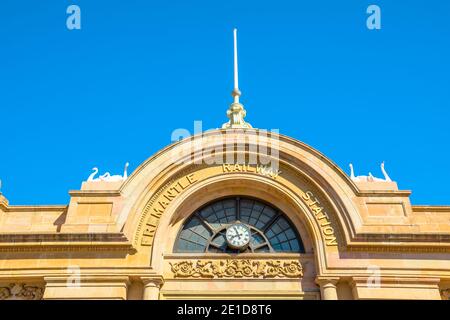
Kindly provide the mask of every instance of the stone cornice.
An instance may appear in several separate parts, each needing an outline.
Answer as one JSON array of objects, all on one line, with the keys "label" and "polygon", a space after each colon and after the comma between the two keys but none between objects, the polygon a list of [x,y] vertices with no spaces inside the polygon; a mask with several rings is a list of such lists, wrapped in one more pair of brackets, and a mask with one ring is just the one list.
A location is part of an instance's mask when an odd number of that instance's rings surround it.
[{"label": "stone cornice", "polygon": [[347,251],[368,252],[391,252],[414,253],[450,253],[450,245],[449,243],[442,245],[434,243],[432,244],[414,244],[408,243],[403,245],[396,243],[390,244],[368,243],[353,243],[346,246]]},{"label": "stone cornice", "polygon": [[[135,281],[146,278],[153,279],[158,279],[162,278],[162,275],[158,274],[150,267],[144,267],[117,266],[113,267],[102,267],[98,268],[88,267],[80,267],[80,277],[97,278],[128,277],[130,280]],[[24,268],[14,269],[0,269],[0,282],[6,283],[7,282],[17,282],[19,279],[27,282],[36,282],[43,281],[44,278],[48,278],[57,279],[69,277],[67,265],[56,267],[38,268],[22,269]]]},{"label": "stone cornice", "polygon": [[0,244],[0,252],[81,252],[90,252],[107,251],[105,252],[117,251],[129,253],[133,253],[137,251],[134,248],[131,243],[114,243],[92,244],[88,243],[84,244],[76,243],[78,244],[46,244],[37,243],[33,244],[10,244],[6,245]]},{"label": "stone cornice", "polygon": [[[435,277],[403,277],[397,276],[393,277],[389,276],[380,276],[380,284],[396,284],[403,283],[401,284],[422,285],[430,285],[438,287],[439,283],[440,283],[440,279]],[[363,285],[367,284],[368,279],[373,276],[357,276],[355,277],[351,277],[350,282],[349,280],[350,285]]]},{"label": "stone cornice", "polygon": [[430,245],[427,243],[435,243],[446,246],[450,244],[450,233],[435,233],[431,234],[421,233],[398,233],[394,234],[386,233],[364,233],[362,234],[358,234],[353,238],[353,242],[374,242],[378,243],[383,242],[402,242],[410,244],[411,243],[416,243],[419,245]]},{"label": "stone cornice", "polygon": [[415,212],[441,212],[450,213],[450,206],[439,206],[421,205],[413,205],[412,207],[412,211]]},{"label": "stone cornice", "polygon": [[120,190],[69,190],[69,195],[73,197],[117,197],[121,196],[121,194]]},{"label": "stone cornice", "polygon": [[356,192],[356,195],[362,197],[408,197],[411,195],[412,191],[408,190],[367,190],[362,191],[358,189]]},{"label": "stone cornice", "polygon": [[352,238],[350,242],[345,245],[345,248],[350,251],[391,252],[412,252],[416,253],[420,252],[427,253],[433,252],[440,253],[450,253],[450,234],[446,233],[399,233],[395,234],[389,233],[358,233]]},{"label": "stone cornice", "polygon": [[6,206],[0,202],[0,207],[1,207],[7,212],[36,212],[49,211],[53,211],[57,212],[66,210],[69,207],[66,205],[10,205]]},{"label": "stone cornice", "polygon": [[435,233],[431,234],[421,233],[361,233],[354,236],[350,245],[357,245],[357,243],[367,245],[385,245],[389,246],[396,245],[401,245],[401,243],[405,243],[409,246],[430,246],[450,247],[450,234],[446,233]]},{"label": "stone cornice", "polygon": [[130,253],[136,251],[123,233],[89,233],[91,234],[61,233],[23,234],[6,234],[4,233],[0,235],[0,252],[55,251],[61,252],[70,251],[121,251]]},{"label": "stone cornice", "polygon": [[[79,274],[79,281],[85,285],[88,283],[103,283],[107,284],[114,283],[120,283],[129,284],[130,280],[129,276],[125,275],[91,275]],[[53,284],[51,285],[60,284],[66,285],[68,279],[73,275],[69,275],[71,274],[63,276],[44,276],[44,281],[48,284]]]},{"label": "stone cornice", "polygon": [[21,233],[0,233],[0,244],[4,243],[17,242],[37,242],[41,243],[48,242],[87,242],[91,243],[100,242],[127,242],[128,240],[123,233]]}]

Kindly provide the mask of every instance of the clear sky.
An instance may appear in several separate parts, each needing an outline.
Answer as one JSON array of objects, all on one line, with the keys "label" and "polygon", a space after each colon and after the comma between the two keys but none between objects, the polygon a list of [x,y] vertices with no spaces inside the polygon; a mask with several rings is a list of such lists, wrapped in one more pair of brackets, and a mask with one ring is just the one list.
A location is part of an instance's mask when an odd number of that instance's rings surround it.
[{"label": "clear sky", "polygon": [[[232,99],[232,28],[238,27],[241,99],[247,110],[247,119],[254,127],[279,130],[318,149],[348,172],[348,163],[353,162],[357,174],[381,176],[379,165],[384,159],[388,172],[401,189],[412,190],[412,204],[450,204],[450,147],[450,1],[439,0],[269,1],[195,1],[126,1],[48,0],[42,1],[2,0],[0,6],[0,177],[3,181],[2,191],[12,204],[65,204],[69,201],[68,190],[78,189],[94,167],[117,174],[122,173],[124,162],[129,161],[131,170],[169,143],[172,131],[177,128],[193,129],[193,120],[202,120],[205,129],[218,127],[227,120],[225,113]],[[81,30],[68,30],[66,26],[67,6],[75,4],[81,8]],[[381,7],[381,31],[366,28],[367,8],[371,3]]]}]

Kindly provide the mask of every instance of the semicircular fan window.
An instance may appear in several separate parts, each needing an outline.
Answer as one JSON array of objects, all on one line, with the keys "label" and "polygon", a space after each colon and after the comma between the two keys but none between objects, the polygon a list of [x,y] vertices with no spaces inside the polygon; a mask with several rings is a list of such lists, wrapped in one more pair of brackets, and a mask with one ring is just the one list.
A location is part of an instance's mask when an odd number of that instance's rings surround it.
[{"label": "semicircular fan window", "polygon": [[[217,200],[197,210],[187,219],[175,242],[174,252],[180,253],[199,252],[224,253],[254,252],[259,253],[282,252],[301,253],[305,251],[301,238],[285,214],[270,205],[259,200],[237,196]],[[249,229],[251,234],[249,244],[244,251],[230,247],[226,239],[226,228],[236,223],[244,223]]]}]

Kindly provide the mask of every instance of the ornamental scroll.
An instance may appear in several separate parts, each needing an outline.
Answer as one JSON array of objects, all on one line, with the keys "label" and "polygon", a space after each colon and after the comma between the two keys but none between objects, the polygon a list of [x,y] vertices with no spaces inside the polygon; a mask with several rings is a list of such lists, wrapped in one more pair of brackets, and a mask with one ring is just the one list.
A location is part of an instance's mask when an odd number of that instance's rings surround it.
[{"label": "ornamental scroll", "polygon": [[237,259],[233,260],[228,259],[226,260],[200,260],[192,261],[188,260],[175,263],[170,263],[174,277],[185,278],[245,278],[299,278],[303,276],[303,268],[299,261],[295,260],[286,261],[274,260],[266,260],[268,261],[244,259],[246,260]]},{"label": "ornamental scroll", "polygon": [[43,296],[44,292],[43,286],[34,286],[23,284],[16,284],[12,283],[8,285],[0,285],[0,300],[41,300]]}]

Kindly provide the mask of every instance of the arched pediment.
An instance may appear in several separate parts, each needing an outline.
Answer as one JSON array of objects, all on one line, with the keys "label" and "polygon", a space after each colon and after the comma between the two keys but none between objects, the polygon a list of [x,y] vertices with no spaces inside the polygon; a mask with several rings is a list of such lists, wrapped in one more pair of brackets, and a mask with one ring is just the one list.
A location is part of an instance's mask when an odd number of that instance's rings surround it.
[{"label": "arched pediment", "polygon": [[[123,222],[123,230],[133,242],[135,246],[152,247],[160,232],[168,232],[167,228],[180,222],[200,206],[220,196],[241,194],[265,199],[289,213],[291,219],[297,219],[297,227],[306,233],[311,250],[322,253],[320,265],[326,265],[326,252],[336,252],[350,241],[361,221],[357,208],[353,202],[358,192],[357,188],[341,169],[319,152],[300,142],[285,136],[271,133],[260,135],[258,130],[215,130],[174,143],[161,151],[145,162],[133,173],[122,187],[121,192],[125,199],[119,221]],[[243,142],[244,148],[239,148],[236,143],[231,146],[230,141]],[[172,244],[166,246],[158,246],[158,250],[169,250]],[[249,159],[256,156],[257,161],[253,165]],[[277,170],[270,170],[273,163],[278,165]],[[262,145],[268,147],[269,151],[258,149]],[[258,163],[260,156],[264,158],[264,164]]]}]

